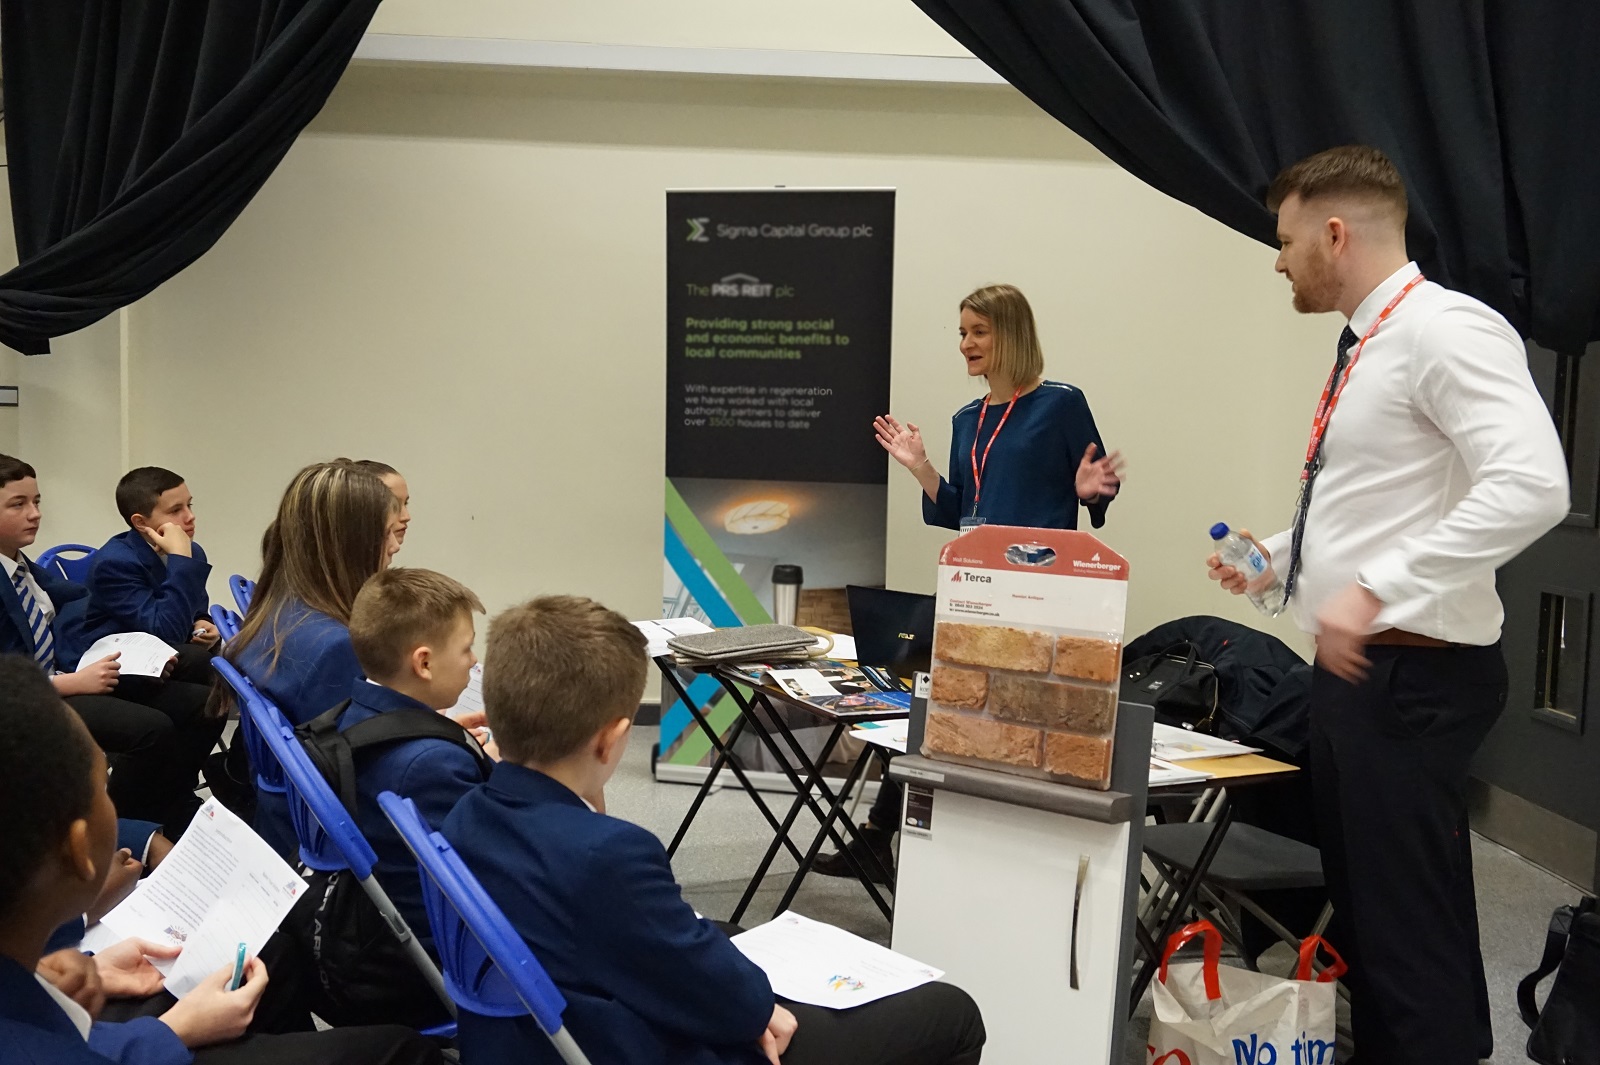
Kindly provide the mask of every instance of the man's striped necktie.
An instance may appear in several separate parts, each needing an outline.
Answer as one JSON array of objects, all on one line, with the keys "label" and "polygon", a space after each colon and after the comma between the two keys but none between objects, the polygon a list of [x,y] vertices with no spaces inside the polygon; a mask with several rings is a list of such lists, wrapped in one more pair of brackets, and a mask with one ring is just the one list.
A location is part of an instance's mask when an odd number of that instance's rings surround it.
[{"label": "man's striped necktie", "polygon": [[48,618],[33,595],[26,580],[26,563],[22,562],[17,568],[13,577],[15,588],[34,646],[32,658],[47,673],[52,671],[55,658],[53,636]]}]

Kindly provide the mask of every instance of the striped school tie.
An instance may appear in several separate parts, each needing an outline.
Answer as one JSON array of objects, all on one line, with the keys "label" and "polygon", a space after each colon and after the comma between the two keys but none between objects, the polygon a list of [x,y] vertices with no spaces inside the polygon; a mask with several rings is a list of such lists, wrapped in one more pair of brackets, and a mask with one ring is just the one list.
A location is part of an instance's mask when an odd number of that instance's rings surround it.
[{"label": "striped school tie", "polygon": [[51,631],[49,620],[31,592],[25,579],[26,563],[21,563],[13,574],[13,583],[34,644],[33,659],[48,675],[52,670],[55,660],[53,635]]}]

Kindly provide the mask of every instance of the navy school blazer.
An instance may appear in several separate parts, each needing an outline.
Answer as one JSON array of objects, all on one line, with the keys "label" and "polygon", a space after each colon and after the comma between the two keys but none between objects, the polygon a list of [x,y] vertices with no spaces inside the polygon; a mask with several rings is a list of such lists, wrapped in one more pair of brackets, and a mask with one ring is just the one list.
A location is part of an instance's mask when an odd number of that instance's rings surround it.
[{"label": "navy school blazer", "polygon": [[[233,655],[233,662],[284,715],[291,725],[303,724],[349,698],[352,683],[364,677],[345,624],[294,599],[284,605],[275,623],[269,622],[253,641]],[[299,849],[284,796],[259,791],[253,827],[285,861],[294,862]],[[273,644],[280,644],[277,660],[273,662]]]},{"label": "navy school blazer", "polygon": [[[442,823],[460,798],[483,781],[476,758],[460,746],[442,739],[420,738],[389,745],[362,756],[356,777],[356,825],[376,853],[374,874],[429,955],[435,955],[431,926],[424,910],[421,882],[416,860],[377,803],[377,796],[387,790],[413,800],[426,823],[436,827]],[[353,681],[349,691],[350,705],[339,718],[340,731],[389,711],[405,709],[435,714],[431,708],[395,690],[364,680]]]},{"label": "navy school blazer", "polygon": [[[25,567],[39,586],[51,600],[55,613],[52,629],[56,642],[57,671],[72,671],[76,666],[76,659],[69,659],[63,652],[63,631],[72,626],[73,620],[81,611],[88,592],[84,587],[55,576],[19,554],[18,562]],[[0,648],[0,654],[21,654],[31,657],[35,649],[34,641],[14,586],[11,581],[0,579]]]},{"label": "navy school blazer", "polygon": [[94,556],[87,581],[88,601],[80,623],[67,627],[67,644],[74,661],[97,640],[121,632],[146,632],[178,648],[190,641],[195,620],[208,617],[209,602],[206,584],[211,568],[200,545],[194,543],[192,557],[172,556],[165,559],[136,530],[130,529],[108,540]]},{"label": "navy school blazer", "polygon": [[113,1061],[126,1065],[190,1065],[194,1057],[172,1030],[155,1017],[143,1017],[124,1023],[94,1023],[86,1042],[70,1018],[33,976],[14,960],[0,956],[0,1060],[9,1065],[103,1065]]},{"label": "navy school blazer", "polygon": [[[596,1065],[765,1065],[757,1044],[772,1014],[775,998],[767,978],[713,923],[698,917],[682,897],[661,841],[640,826],[591,811],[583,800],[552,777],[503,761],[485,782],[460,799],[440,829],[528,945],[568,1002],[563,1022]],[[531,1017],[489,1018],[464,1009],[459,1014],[459,1042],[463,1065],[559,1063],[558,1057]]]}]

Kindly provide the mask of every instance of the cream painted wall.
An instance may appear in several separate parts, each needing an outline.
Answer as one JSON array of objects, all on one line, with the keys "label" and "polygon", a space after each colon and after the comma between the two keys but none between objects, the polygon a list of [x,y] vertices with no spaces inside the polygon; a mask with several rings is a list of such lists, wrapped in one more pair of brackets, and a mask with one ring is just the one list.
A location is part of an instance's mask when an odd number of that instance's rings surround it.
[{"label": "cream painted wall", "polygon": [[551,0],[385,0],[371,25],[372,32],[432,36],[508,38],[610,44],[692,47],[759,48],[943,56],[971,55],[908,0],[695,0],[664,3],[659,0],[585,0],[581,4]]},{"label": "cream painted wall", "polygon": [[[387,459],[411,479],[415,518],[402,562],[445,569],[477,589],[492,609],[540,591],[592,594],[635,617],[654,614],[661,586],[664,188],[768,185],[897,186],[893,412],[921,423],[942,466],[951,412],[977,393],[955,355],[955,302],[977,283],[1012,280],[1034,299],[1052,375],[1086,390],[1106,439],[1128,456],[1127,486],[1101,536],[1133,561],[1129,632],[1196,611],[1256,621],[1247,604],[1222,597],[1202,576],[1206,526],[1221,519],[1269,532],[1288,523],[1298,454],[1337,323],[1295,316],[1269,250],[1144,187],[1007,88],[945,88],[517,72],[476,74],[360,66],[229,233],[207,257],[131,310],[131,461],[176,467],[194,488],[219,598],[227,572],[254,572],[258,538],[288,477],[301,463],[338,454]],[[24,384],[49,396],[22,428],[27,451],[51,473],[50,539],[102,536],[118,459],[115,327],[103,325],[23,368]],[[889,516],[890,584],[929,591],[942,532],[922,526],[913,481],[896,469]]]}]

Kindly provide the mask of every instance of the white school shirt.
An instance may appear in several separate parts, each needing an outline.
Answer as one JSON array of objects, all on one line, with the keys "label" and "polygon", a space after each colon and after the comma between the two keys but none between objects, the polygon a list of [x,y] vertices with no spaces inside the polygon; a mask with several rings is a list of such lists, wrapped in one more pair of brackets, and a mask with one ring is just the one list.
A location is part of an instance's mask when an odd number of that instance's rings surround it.
[{"label": "white school shirt", "polygon": [[[1407,295],[1364,346],[1325,432],[1322,468],[1315,479],[1292,606],[1296,622],[1306,633],[1317,633],[1316,613],[1328,599],[1359,579],[1385,604],[1369,632],[1395,628],[1459,644],[1488,645],[1498,641],[1504,612],[1495,588],[1495,571],[1565,517],[1570,505],[1564,453],[1546,406],[1533,385],[1522,339],[1502,316],[1476,299],[1424,280]],[[1359,339],[1419,269],[1410,262],[1377,286],[1361,303],[1348,323]],[[1264,540],[1283,576],[1289,561],[1292,531]]]},{"label": "white school shirt", "polygon": [[[34,578],[30,570],[24,573],[24,583],[43,613],[47,624],[54,619],[55,610],[53,602]],[[15,586],[15,575],[21,564],[19,560],[14,560],[4,555],[0,555],[0,569],[4,570],[6,580]]]},{"label": "white school shirt", "polygon": [[84,1040],[88,1040],[92,1026],[92,1019],[84,1008],[62,992],[42,976],[35,973],[35,979],[55,1003],[67,1016]]}]

